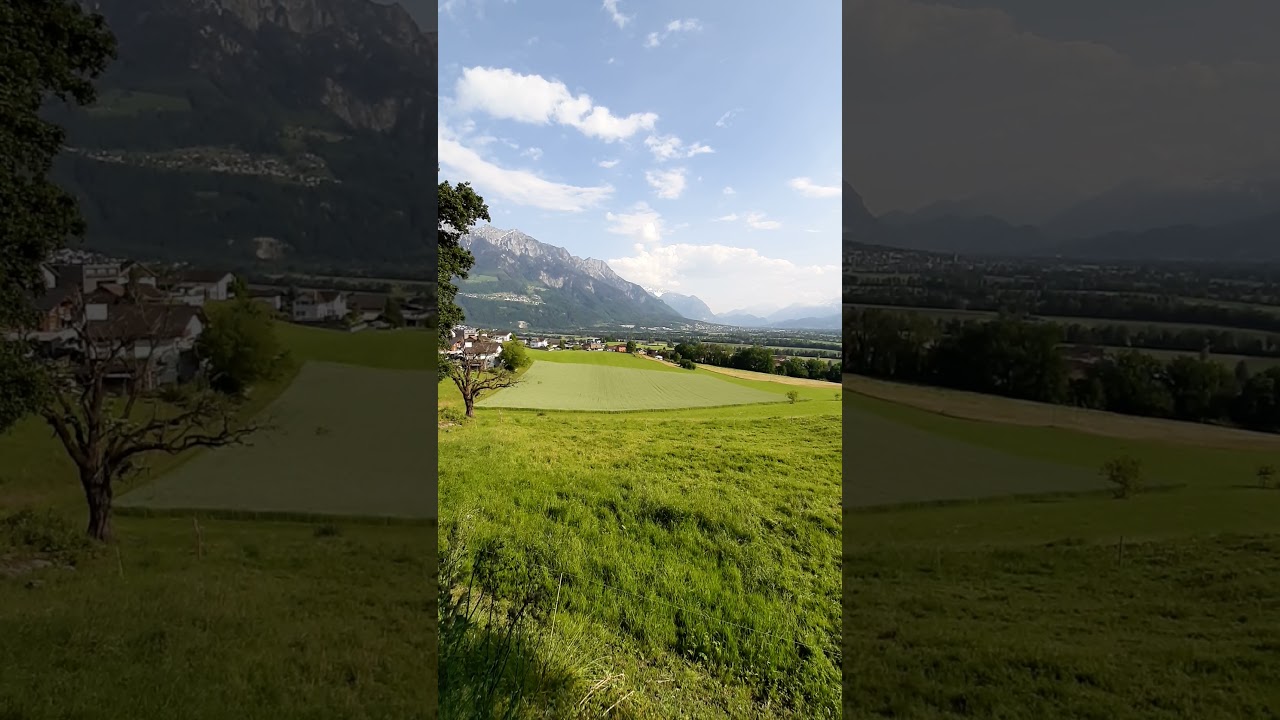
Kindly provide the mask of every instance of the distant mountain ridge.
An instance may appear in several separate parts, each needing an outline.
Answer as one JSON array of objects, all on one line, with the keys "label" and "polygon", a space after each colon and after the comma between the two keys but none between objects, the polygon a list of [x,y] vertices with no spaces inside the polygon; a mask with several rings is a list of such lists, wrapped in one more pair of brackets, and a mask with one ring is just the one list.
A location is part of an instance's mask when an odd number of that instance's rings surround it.
[{"label": "distant mountain ridge", "polygon": [[663,302],[686,318],[706,322],[718,322],[717,316],[703,301],[695,296],[668,292],[657,295]]},{"label": "distant mountain ridge", "polygon": [[713,313],[705,303],[695,296],[682,295],[668,292],[660,295],[661,299],[689,319],[725,325],[753,328],[836,329],[840,327],[840,305],[836,303],[815,306],[811,305],[794,304],[772,312],[762,313],[744,309],[735,310],[720,314]]},{"label": "distant mountain ridge", "polygon": [[469,323],[488,325],[517,325],[522,322],[533,328],[563,328],[627,324],[651,326],[673,326],[685,323],[681,314],[641,287],[622,278],[601,260],[574,256],[564,248],[541,242],[518,230],[505,230],[482,224],[461,237],[460,244],[474,255],[475,263],[467,279],[459,282],[458,304],[462,307]]},{"label": "distant mountain ridge", "polygon": [[975,214],[962,203],[937,202],[914,213],[893,212],[879,218],[870,217],[850,187],[844,197],[853,199],[854,208],[845,210],[862,232],[850,235],[847,220],[845,246],[861,237],[865,243],[920,251],[977,255],[1127,260],[1250,261],[1280,261],[1280,179],[1219,180],[1198,185],[1165,183],[1129,184],[1087,199],[1064,210],[1040,226],[1015,225],[992,215]]},{"label": "distant mountain ridge", "polygon": [[352,0],[83,0],[85,6],[104,15],[119,44],[119,55],[98,83],[98,103],[83,109],[48,108],[51,119],[67,127],[69,151],[59,158],[54,177],[79,197],[88,225],[88,247],[136,257],[226,263],[317,262],[429,263],[435,248],[427,241],[432,209],[420,189],[426,186],[433,148],[428,138],[435,111],[437,35],[423,30],[402,4]]}]

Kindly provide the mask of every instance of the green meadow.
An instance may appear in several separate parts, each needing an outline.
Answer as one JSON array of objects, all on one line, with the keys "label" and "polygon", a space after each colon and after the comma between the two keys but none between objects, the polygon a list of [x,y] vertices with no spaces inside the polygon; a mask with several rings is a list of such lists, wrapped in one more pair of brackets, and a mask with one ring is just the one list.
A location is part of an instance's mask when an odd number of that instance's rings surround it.
[{"label": "green meadow", "polygon": [[[408,467],[423,452],[409,435],[411,392],[396,397],[392,386],[431,333],[408,334],[341,333],[282,325],[277,330],[302,368],[271,385],[256,388],[247,412],[275,416],[286,433],[256,446],[157,459],[121,493],[171,507],[123,507],[115,520],[116,543],[90,548],[81,540],[85,509],[70,465],[45,427],[27,420],[0,438],[0,604],[6,611],[0,615],[0,716],[18,718],[363,718],[435,718],[435,596],[430,590],[436,560],[434,522],[423,509],[423,494],[409,483]],[[368,460],[362,469],[345,464],[340,456],[363,454]],[[318,436],[311,416],[324,418],[329,432]],[[269,452],[273,446],[292,459],[287,464]],[[361,515],[417,515],[366,519]]]},{"label": "green meadow", "polygon": [[[604,370],[637,373],[636,384],[656,381],[644,376],[699,377],[726,385],[722,393],[750,391],[762,397],[756,404],[631,412],[550,411],[492,406],[523,387],[496,391],[471,421],[440,423],[440,533],[442,568],[456,560],[463,571],[453,577],[452,598],[486,594],[479,607],[510,610],[535,597],[507,662],[497,663],[481,642],[513,615],[479,613],[456,639],[442,645],[441,708],[443,717],[540,717],[705,718],[836,718],[840,712],[840,404],[838,388],[801,387],[693,372],[626,355],[569,351],[533,354],[525,382],[547,369],[590,375]],[[462,402],[451,382],[440,384],[440,407],[455,408]],[[596,407],[609,407],[610,386],[596,382]],[[785,397],[793,389],[800,395],[794,404]]]},{"label": "green meadow", "polygon": [[266,409],[262,416],[271,425],[256,436],[250,445],[204,453],[157,480],[119,498],[122,507],[162,509],[219,509],[264,512],[423,518],[434,515],[434,493],[424,469],[432,464],[431,447],[421,444],[421,412],[433,396],[435,377],[432,372],[363,367],[322,362],[307,362],[285,392]]},{"label": "green meadow", "polygon": [[[1079,717],[1084,718],[1264,718],[1280,707],[1280,578],[1270,571],[1280,544],[1280,489],[1260,487],[1254,470],[1280,458],[1276,450],[1222,448],[1220,434],[1206,432],[1202,442],[1180,427],[1178,444],[1162,441],[1157,428],[1145,438],[1108,437],[1102,415],[1096,433],[950,417],[901,403],[847,392],[845,399],[844,621],[844,717],[853,718]],[[1142,460],[1148,490],[1126,500],[1115,499],[1097,468],[1119,454]],[[992,416],[1012,417],[1017,407],[992,397]]]},{"label": "green meadow", "polygon": [[594,362],[590,363],[536,362],[524,375],[522,383],[479,401],[478,406],[551,410],[588,410],[611,411],[651,410],[738,405],[787,401],[780,394],[723,381],[723,377],[701,370],[685,370],[619,353],[569,353],[547,352],[534,355],[539,361],[567,356],[631,359],[631,363]]}]

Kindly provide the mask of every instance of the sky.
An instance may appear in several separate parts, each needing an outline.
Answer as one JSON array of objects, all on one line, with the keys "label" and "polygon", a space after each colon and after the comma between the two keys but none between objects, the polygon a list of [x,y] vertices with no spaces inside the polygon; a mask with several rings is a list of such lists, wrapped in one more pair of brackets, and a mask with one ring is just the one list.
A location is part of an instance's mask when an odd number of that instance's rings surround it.
[{"label": "sky", "polygon": [[761,311],[797,304],[836,304],[840,295],[841,70],[840,3],[832,0],[804,3],[800,11],[764,3],[615,0],[576,2],[518,0],[443,0],[439,6],[440,54],[439,156],[442,180],[470,182],[487,201],[495,227],[518,230],[579,256],[603,259],[622,277],[656,291],[696,295],[718,314],[744,308]]},{"label": "sky", "polygon": [[1280,1],[1263,0],[852,0],[845,4],[845,59],[852,71],[844,86],[848,104],[844,174],[874,214],[915,209],[940,200],[982,199],[989,209],[1010,219],[1033,222],[1087,196],[1130,182],[1200,184],[1218,179],[1280,177],[1280,44],[1273,40],[1280,23]]}]

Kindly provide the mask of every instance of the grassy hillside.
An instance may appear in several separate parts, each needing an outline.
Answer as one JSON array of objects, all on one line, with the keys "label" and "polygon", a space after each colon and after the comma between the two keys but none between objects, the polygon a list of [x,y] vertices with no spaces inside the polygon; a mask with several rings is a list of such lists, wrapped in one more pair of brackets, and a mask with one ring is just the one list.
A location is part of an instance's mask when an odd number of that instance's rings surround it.
[{"label": "grassy hillside", "polygon": [[[1078,717],[1137,718],[1269,718],[1280,699],[1280,666],[1273,651],[1280,646],[1276,579],[1265,569],[1280,544],[1280,490],[1258,488],[1253,469],[1277,456],[1273,449],[1231,447],[1210,427],[1197,439],[1193,430],[1135,433],[1127,425],[1126,437],[1107,437],[1108,424],[1130,420],[1098,413],[1093,432],[973,419],[980,408],[966,404],[964,419],[850,392],[846,396],[844,547],[844,711],[847,718]],[[1113,499],[1096,473],[1099,464],[1121,453],[1142,459],[1152,490],[1127,500]],[[990,398],[987,415],[1008,420],[1026,411],[1017,401]],[[923,400],[910,388],[901,388],[900,400]],[[1014,493],[1048,493],[1025,499],[1002,497]]]},{"label": "grassy hillside", "polygon": [[[6,611],[0,615],[0,707],[12,718],[271,719],[284,717],[433,718],[435,600],[427,579],[434,576],[434,522],[412,525],[366,525],[354,518],[307,522],[249,521],[209,512],[171,517],[117,517],[115,546],[89,550],[80,541],[85,512],[76,482],[57,444],[38,423],[27,422],[0,439],[0,604]],[[300,360],[363,356],[369,363],[399,364],[414,351],[383,339],[396,337],[411,346],[415,336],[332,333],[282,326],[281,335]],[[173,468],[173,460],[157,463],[133,487],[143,487]],[[254,405],[264,408],[288,383],[255,392]],[[346,402],[360,389],[349,385],[337,388],[334,402]],[[211,474],[201,481],[213,486],[235,479]],[[374,339],[378,352],[360,352],[359,342]],[[273,483],[280,469],[257,475],[260,483]],[[305,511],[306,487],[292,489]]]},{"label": "grassy hillside", "polygon": [[[832,391],[704,374],[708,381],[757,390],[785,401],[728,408],[695,408],[637,413],[557,412],[480,407],[474,420],[440,428],[440,500],[442,552],[463,558],[463,581],[479,559],[480,575],[498,603],[515,602],[535,590],[546,613],[536,617],[518,645],[526,650],[504,671],[494,703],[498,709],[521,691],[526,699],[516,717],[596,717],[613,706],[610,717],[835,718],[839,712],[839,507],[840,404]],[[442,714],[459,717],[488,667],[485,654],[474,648],[442,666]],[[583,372],[606,366],[652,372],[660,363],[607,353],[535,353],[535,364],[583,362]],[[461,401],[447,380],[440,388],[442,406],[455,406]],[[786,391],[799,389],[800,402],[785,403]]]}]

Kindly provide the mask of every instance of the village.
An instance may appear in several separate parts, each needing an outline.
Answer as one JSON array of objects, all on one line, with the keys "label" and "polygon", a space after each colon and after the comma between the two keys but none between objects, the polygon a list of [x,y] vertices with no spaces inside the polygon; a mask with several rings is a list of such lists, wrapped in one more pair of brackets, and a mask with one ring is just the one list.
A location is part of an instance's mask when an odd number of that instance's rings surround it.
[{"label": "village", "polygon": [[[493,369],[500,360],[503,344],[516,338],[513,333],[494,330],[485,330],[463,325],[454,326],[450,344],[447,348],[441,348],[439,352],[457,362],[465,361],[478,369]],[[633,352],[639,355],[652,355],[658,361],[664,357],[653,349],[659,346],[670,347],[670,343],[649,340],[641,344],[633,341],[629,350],[628,342],[596,337],[564,337],[554,338],[539,336],[521,340],[526,348],[548,352],[571,350],[595,352]]]},{"label": "village", "polygon": [[41,266],[43,289],[34,294],[35,321],[27,328],[5,330],[6,339],[22,339],[32,343],[38,355],[50,359],[95,357],[112,362],[106,380],[139,382],[146,388],[190,382],[202,366],[194,348],[208,322],[207,305],[233,300],[238,290],[269,309],[276,320],[346,332],[354,332],[427,327],[432,308],[426,296],[398,296],[388,293],[248,284],[229,271],[150,265],[132,260],[108,258],[81,251],[60,251]]}]

